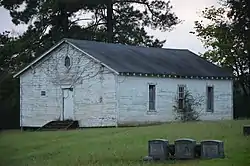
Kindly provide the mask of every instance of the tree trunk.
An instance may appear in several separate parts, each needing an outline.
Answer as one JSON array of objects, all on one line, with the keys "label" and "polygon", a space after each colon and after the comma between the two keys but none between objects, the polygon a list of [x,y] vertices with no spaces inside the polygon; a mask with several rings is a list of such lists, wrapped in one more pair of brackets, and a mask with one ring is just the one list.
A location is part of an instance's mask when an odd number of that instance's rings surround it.
[{"label": "tree trunk", "polygon": [[69,21],[66,5],[68,4],[64,3],[60,3],[59,5],[60,7],[60,13],[59,20],[60,18],[59,26],[62,30],[63,35],[64,37],[68,37],[69,25]]},{"label": "tree trunk", "polygon": [[108,0],[107,5],[107,32],[108,42],[111,43],[113,42],[113,17],[112,19],[113,13],[113,4],[112,0]]},{"label": "tree trunk", "polygon": [[[247,82],[248,94],[250,96],[250,49],[248,50],[248,74],[246,75],[246,82]],[[250,47],[250,44],[249,44],[249,47]],[[250,35],[250,34],[249,34]],[[249,37],[250,37],[250,36]]]}]

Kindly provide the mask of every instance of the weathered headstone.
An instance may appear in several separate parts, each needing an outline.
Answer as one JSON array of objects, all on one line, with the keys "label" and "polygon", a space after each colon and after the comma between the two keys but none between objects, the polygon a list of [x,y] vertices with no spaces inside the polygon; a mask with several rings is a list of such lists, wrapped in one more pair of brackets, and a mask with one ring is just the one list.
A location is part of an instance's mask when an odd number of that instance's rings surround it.
[{"label": "weathered headstone", "polygon": [[207,159],[216,158],[224,158],[224,145],[222,141],[216,140],[205,140],[201,141],[201,158],[209,158]]},{"label": "weathered headstone", "polygon": [[195,151],[196,141],[192,139],[184,138],[180,139],[175,140],[175,158],[178,159],[193,159],[195,156]]},{"label": "weathered headstone", "polygon": [[153,140],[149,140],[148,143],[148,152],[149,154],[147,155],[153,158],[153,160],[164,160],[168,159],[168,147],[167,149],[168,145],[168,140],[164,139],[157,139]]},{"label": "weathered headstone", "polygon": [[250,125],[244,125],[243,128],[243,134],[246,136],[250,135]]}]

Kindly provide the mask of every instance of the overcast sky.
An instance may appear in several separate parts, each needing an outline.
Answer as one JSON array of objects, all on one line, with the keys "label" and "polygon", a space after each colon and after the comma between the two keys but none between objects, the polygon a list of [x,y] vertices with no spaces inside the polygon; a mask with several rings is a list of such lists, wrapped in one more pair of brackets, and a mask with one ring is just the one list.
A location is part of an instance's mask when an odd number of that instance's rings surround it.
[{"label": "overcast sky", "polygon": [[[197,38],[195,35],[189,33],[189,32],[195,30],[193,29],[194,25],[194,21],[202,19],[200,17],[199,18],[201,10],[212,5],[218,6],[217,0],[170,0],[173,7],[173,10],[179,18],[179,19],[183,20],[183,23],[176,26],[176,27],[173,31],[169,32],[163,32],[152,30],[148,32],[161,40],[166,39],[167,41],[164,46],[166,48],[183,48],[188,49],[196,53],[200,53],[199,52],[203,53],[205,50],[201,43]],[[23,27],[25,26],[20,26],[16,27],[16,26],[12,24],[10,16],[7,10],[0,8],[0,32],[2,32],[6,30],[11,30],[19,32],[23,32],[25,28]]]}]

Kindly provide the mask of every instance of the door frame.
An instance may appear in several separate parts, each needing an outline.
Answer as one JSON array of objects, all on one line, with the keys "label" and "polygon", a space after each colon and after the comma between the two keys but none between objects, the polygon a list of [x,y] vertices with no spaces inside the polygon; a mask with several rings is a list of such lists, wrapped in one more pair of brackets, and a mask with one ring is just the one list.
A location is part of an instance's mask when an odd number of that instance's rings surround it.
[{"label": "door frame", "polygon": [[71,90],[72,92],[74,90],[73,86],[69,85],[61,85],[62,97],[62,108],[60,121],[61,119],[62,121],[65,120],[64,115],[64,90],[67,89]]}]

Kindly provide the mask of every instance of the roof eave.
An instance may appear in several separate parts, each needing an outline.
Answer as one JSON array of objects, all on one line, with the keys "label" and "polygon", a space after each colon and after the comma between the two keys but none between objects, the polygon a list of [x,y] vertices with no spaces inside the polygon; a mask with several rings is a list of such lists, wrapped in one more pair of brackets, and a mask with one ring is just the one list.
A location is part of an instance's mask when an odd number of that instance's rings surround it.
[{"label": "roof eave", "polygon": [[231,75],[217,76],[206,76],[190,75],[182,75],[174,74],[170,74],[164,73],[166,74],[160,73],[144,73],[128,72],[120,72],[119,75],[124,76],[128,76],[145,77],[149,77],[164,78],[168,78],[185,79],[193,79],[210,80],[234,80],[235,78],[236,77]]}]

